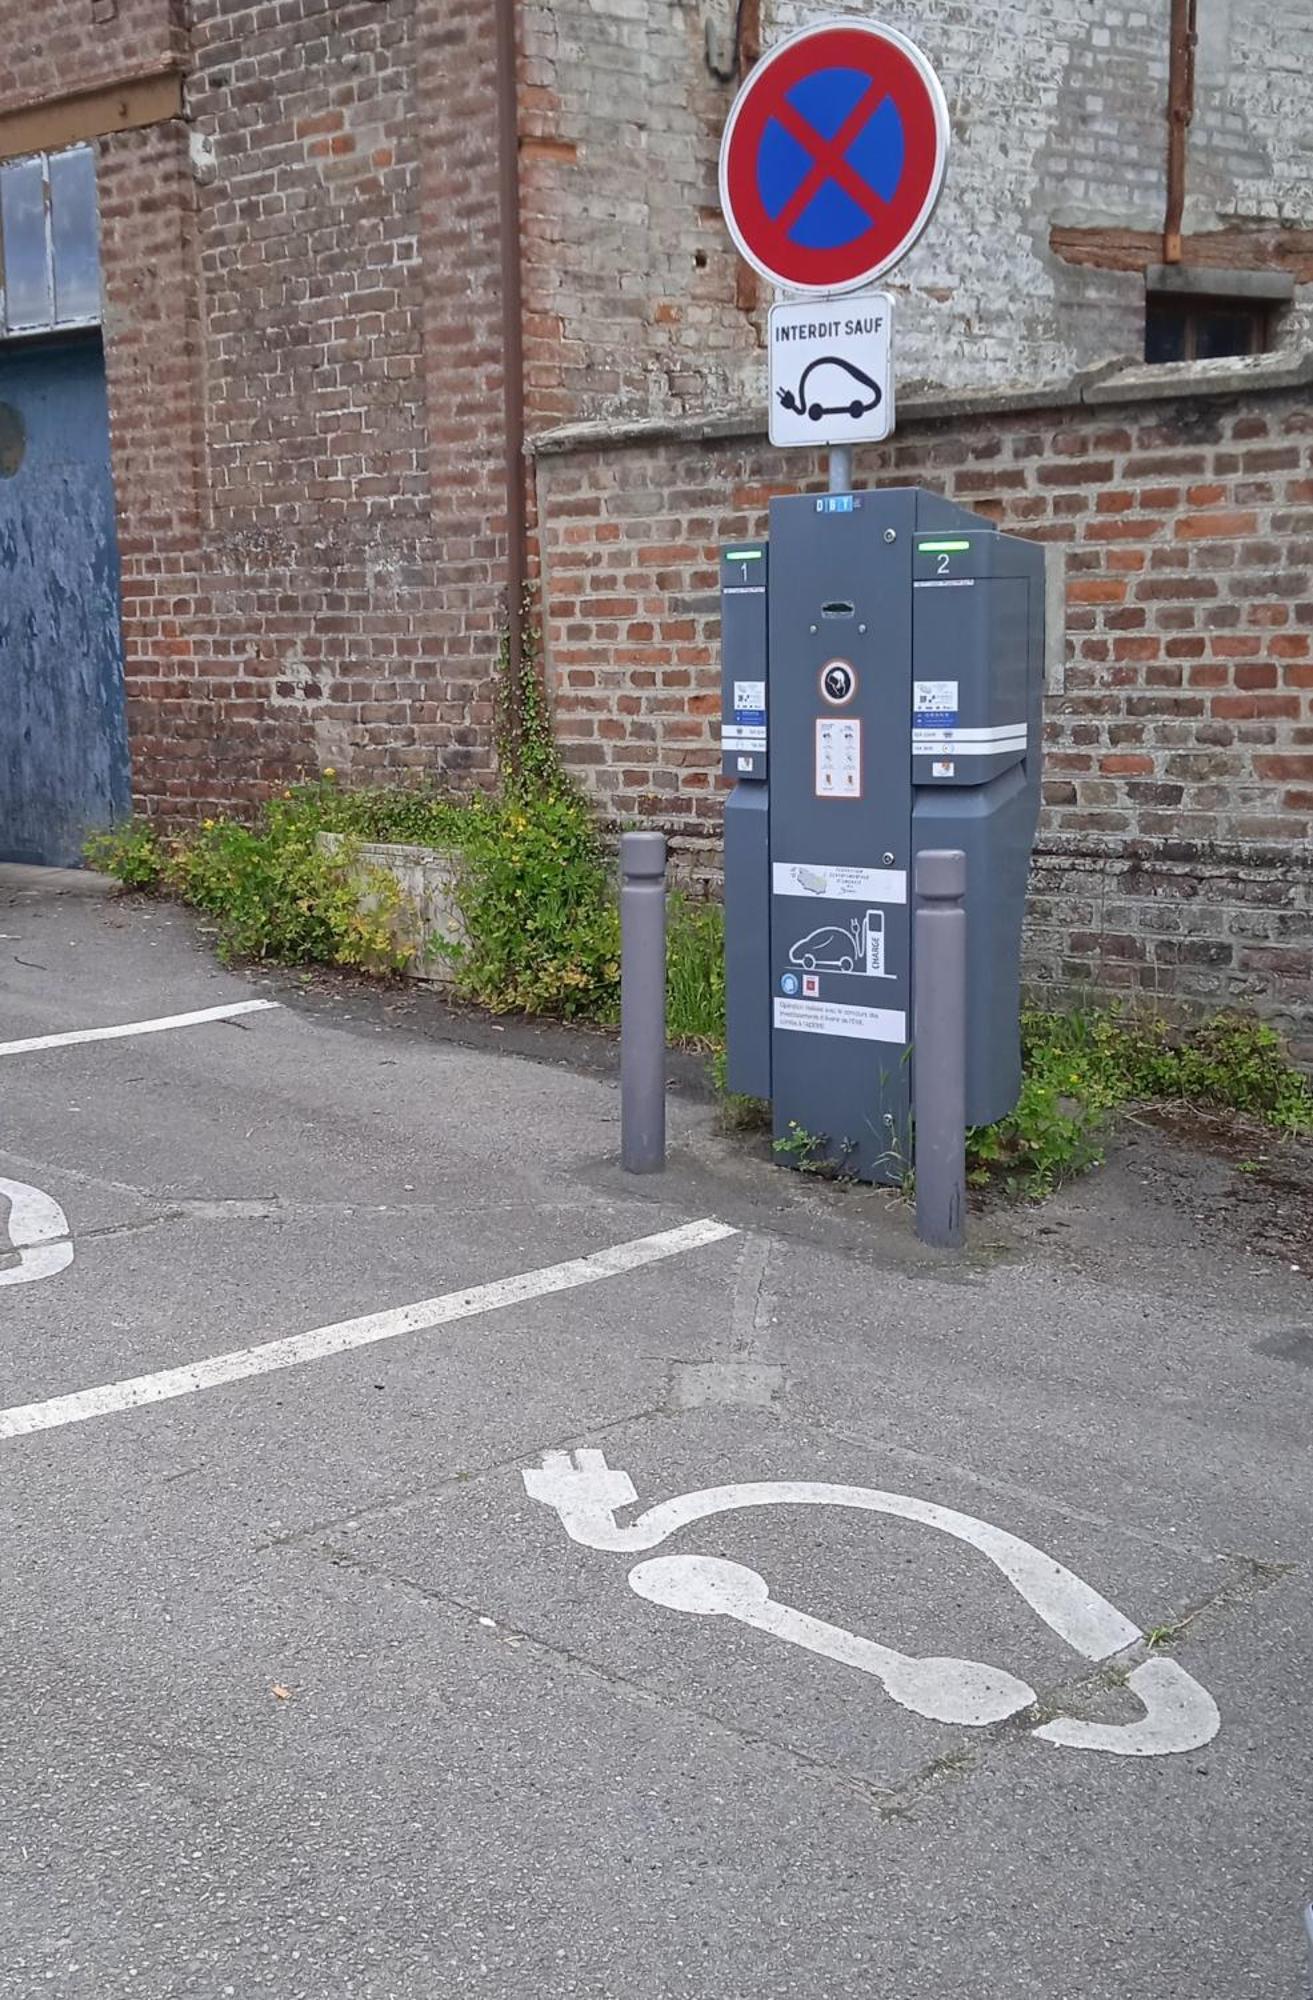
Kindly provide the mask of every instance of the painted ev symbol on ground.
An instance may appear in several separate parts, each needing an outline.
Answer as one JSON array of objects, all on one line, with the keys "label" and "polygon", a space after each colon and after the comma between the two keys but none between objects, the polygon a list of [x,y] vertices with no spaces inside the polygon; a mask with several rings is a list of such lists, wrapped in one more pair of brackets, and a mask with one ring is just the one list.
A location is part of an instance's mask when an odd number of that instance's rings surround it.
[{"label": "painted ev symbol on ground", "polygon": [[[620,1553],[649,1551],[691,1523],[722,1513],[766,1506],[826,1505],[868,1511],[922,1524],[977,1548],[1000,1571],[1030,1608],[1083,1658],[1095,1664],[1118,1660],[1145,1644],[1144,1633],[1083,1580],[1029,1543],[987,1522],[917,1498],[861,1487],[804,1481],[751,1482],[692,1491],[647,1509],[625,1526],[616,1522],[614,1513],[637,1502],[637,1492],[625,1471],[610,1468],[599,1450],[545,1453],[541,1466],[523,1471],[525,1492],[557,1513],[569,1537],[586,1547]],[[766,1580],[748,1567],[719,1558],[675,1554],[639,1563],[627,1575],[632,1590],[652,1603],[698,1615],[722,1615],[874,1676],[896,1703],[930,1719],[969,1726],[984,1726],[1020,1712],[1038,1699],[1031,1686],[998,1667],[954,1657],[915,1658],[772,1600]],[[1215,1737],[1221,1722],[1213,1697],[1173,1659],[1151,1656],[1130,1668],[1125,1682],[1145,1708],[1142,1719],[1113,1725],[1068,1716],[1036,1727],[1029,1733],[1048,1745],[1132,1756],[1172,1754],[1198,1749]]]},{"label": "painted ev symbol on ground", "polygon": [[0,1258],[16,1252],[16,1263],[0,1263],[0,1286],[31,1283],[58,1273],[73,1263],[74,1251],[64,1210],[49,1196],[31,1185],[0,1178],[0,1199],[8,1204],[7,1237],[0,1235]]}]

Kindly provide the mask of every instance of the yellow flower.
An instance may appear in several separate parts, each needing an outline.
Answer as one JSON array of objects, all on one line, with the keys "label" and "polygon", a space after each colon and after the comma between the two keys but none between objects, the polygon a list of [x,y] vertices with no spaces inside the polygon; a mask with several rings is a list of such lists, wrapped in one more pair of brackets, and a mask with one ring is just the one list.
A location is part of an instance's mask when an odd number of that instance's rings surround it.
[{"label": "yellow flower", "polygon": [[325,767],[322,774],[324,779],[330,781],[336,777],[336,772],[335,767]]}]

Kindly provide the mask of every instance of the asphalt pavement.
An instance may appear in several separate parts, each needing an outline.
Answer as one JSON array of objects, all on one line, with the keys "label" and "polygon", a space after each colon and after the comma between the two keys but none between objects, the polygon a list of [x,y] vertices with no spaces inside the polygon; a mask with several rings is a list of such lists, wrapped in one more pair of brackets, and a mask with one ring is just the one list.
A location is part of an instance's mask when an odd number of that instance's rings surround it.
[{"label": "asphalt pavement", "polygon": [[12,1249],[0,1234],[0,1997],[421,2000],[549,1994],[611,2000],[1087,2000],[1139,1991],[1167,2000],[1304,1994],[1303,1903],[1313,1891],[1310,1572],[1313,1256],[1262,1256],[1179,1194],[1190,1165],[1149,1139],[1040,1211],[988,1211],[957,1260],[921,1250],[898,1200],[811,1183],[716,1129],[714,1108],[690,1091],[672,1095],[669,1171],[637,1180],[618,1171],[618,1093],[604,1066],[494,1028],[466,1034],[416,1003],[220,966],[187,915],[98,893],[92,879],[0,870],[0,1190]]}]

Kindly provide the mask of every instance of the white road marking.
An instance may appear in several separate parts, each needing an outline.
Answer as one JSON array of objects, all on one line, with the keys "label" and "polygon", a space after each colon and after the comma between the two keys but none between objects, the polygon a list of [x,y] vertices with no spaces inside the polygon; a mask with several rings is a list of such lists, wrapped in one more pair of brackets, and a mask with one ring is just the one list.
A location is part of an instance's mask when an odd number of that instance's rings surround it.
[{"label": "white road marking", "polygon": [[1213,1698],[1176,1660],[1157,1655],[1139,1664],[1127,1675],[1126,1684],[1145,1706],[1146,1714],[1139,1721],[1123,1725],[1098,1723],[1074,1718],[1062,1718],[1032,1731],[1036,1739],[1061,1747],[1101,1751],[1132,1757],[1168,1754],[1204,1747],[1217,1734],[1222,1722]]},{"label": "white road marking", "polygon": [[396,1308],[392,1308],[179,1367],[0,1411],[0,1440],[48,1430],[179,1397],[327,1357],[621,1275],[735,1235],[737,1230],[710,1217],[547,1267]]},{"label": "white road marking", "polygon": [[873,1675],[898,1704],[930,1719],[964,1726],[982,1726],[1005,1719],[1035,1702],[1035,1690],[1009,1673],[983,1664],[947,1656],[910,1657],[773,1600],[765,1580],[756,1571],[723,1559],[690,1554],[653,1558],[629,1571],[630,1588],[651,1602],[701,1615],[720,1614]]},{"label": "white road marking", "polygon": [[227,1019],[253,1012],[279,1008],[280,1002],[264,999],[252,999],[181,1014],[116,1025],[70,1031],[0,1043],[0,1057],[27,1053],[102,1040],[118,1039]]},{"label": "white road marking", "polygon": [[[568,1535],[583,1546],[620,1553],[651,1549],[691,1523],[740,1509],[785,1505],[843,1506],[921,1523],[973,1546],[988,1558],[1047,1625],[1088,1661],[1107,1662],[1144,1643],[1144,1633],[1089,1585],[1036,1547],[988,1522],[910,1496],[853,1486],[807,1481],[751,1482],[692,1491],[645,1510],[627,1525],[616,1522],[615,1512],[638,1501],[633,1482],[598,1450],[545,1453],[541,1465],[522,1472],[526,1492],[557,1513]],[[637,1594],[675,1609],[728,1616],[876,1676],[893,1699],[919,1713],[978,1726],[1016,1712],[1034,1698],[1029,1686],[996,1668],[947,1657],[918,1661],[770,1599],[767,1583],[755,1571],[716,1558],[676,1557],[636,1565],[628,1577]],[[1156,1657],[1134,1667],[1125,1681],[1147,1709],[1140,1721],[1121,1726],[1065,1718],[1033,1730],[1038,1740],[1064,1747],[1142,1756],[1195,1750],[1213,1739],[1221,1724],[1213,1698],[1177,1662]]]},{"label": "white road marking", "polygon": [[0,1286],[31,1283],[59,1273],[72,1263],[74,1255],[67,1219],[60,1205],[42,1191],[25,1183],[0,1178],[0,1197],[8,1201],[8,1239],[18,1256],[17,1264],[0,1269]]}]

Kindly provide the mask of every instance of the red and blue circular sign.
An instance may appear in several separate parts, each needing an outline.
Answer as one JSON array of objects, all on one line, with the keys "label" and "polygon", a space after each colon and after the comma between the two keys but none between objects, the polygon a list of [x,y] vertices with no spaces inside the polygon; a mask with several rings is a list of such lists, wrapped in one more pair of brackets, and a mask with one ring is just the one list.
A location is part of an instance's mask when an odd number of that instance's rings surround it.
[{"label": "red and blue circular sign", "polygon": [[829,21],[796,31],[761,59],[736,98],[723,135],[720,158],[720,198],[730,233],[744,258],[776,286],[799,292],[844,292],[868,283],[899,261],[928,224],[942,186],[949,144],[949,113],[939,78],[921,50],[895,30],[862,21]]}]

